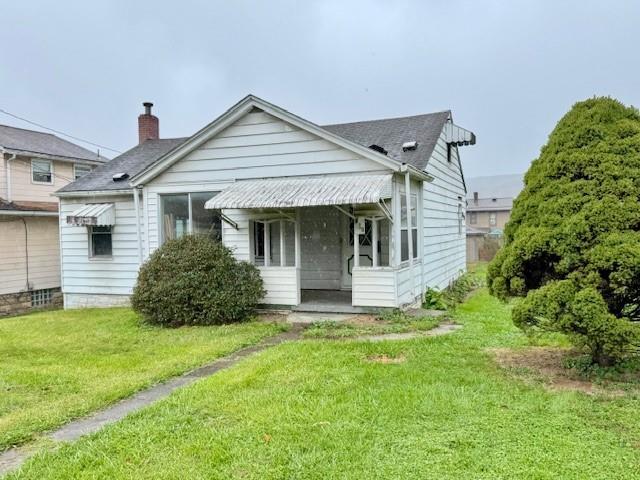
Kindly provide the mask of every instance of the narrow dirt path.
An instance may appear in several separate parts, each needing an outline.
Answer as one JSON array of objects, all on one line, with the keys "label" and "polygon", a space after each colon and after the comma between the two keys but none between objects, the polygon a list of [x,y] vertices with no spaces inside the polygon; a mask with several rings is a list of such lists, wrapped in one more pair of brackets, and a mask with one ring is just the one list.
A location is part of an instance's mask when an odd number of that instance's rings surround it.
[{"label": "narrow dirt path", "polygon": [[[288,331],[266,339],[255,345],[243,348],[203,366],[141,391],[89,416],[72,421],[49,433],[45,436],[55,442],[67,442],[76,440],[82,436],[96,432],[109,424],[119,421],[127,415],[166,397],[177,389],[190,384],[199,379],[211,376],[222,370],[232,367],[245,358],[284,342],[300,339],[304,325],[293,324]],[[7,450],[0,454],[0,477],[19,467],[29,458],[39,451],[26,445]]]}]

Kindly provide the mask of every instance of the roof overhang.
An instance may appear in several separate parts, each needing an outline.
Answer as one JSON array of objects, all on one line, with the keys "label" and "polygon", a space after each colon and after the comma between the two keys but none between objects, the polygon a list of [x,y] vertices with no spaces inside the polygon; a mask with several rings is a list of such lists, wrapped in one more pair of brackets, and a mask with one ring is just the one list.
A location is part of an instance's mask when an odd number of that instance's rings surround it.
[{"label": "roof overhang", "polygon": [[112,203],[98,203],[94,204],[87,204],[76,210],[70,215],[66,216],[66,223],[70,225],[81,226],[113,226],[115,223],[115,205]]},{"label": "roof overhang", "polygon": [[62,162],[77,163],[84,163],[97,166],[105,163],[109,160],[94,159],[96,160],[81,158],[55,155],[39,152],[2,147],[2,152],[11,155],[42,159]]},{"label": "roof overhang", "polygon": [[385,199],[391,198],[393,174],[382,174],[378,175],[351,175],[277,178],[267,179],[238,181],[205,203],[205,208],[212,209],[263,209],[273,208],[277,209],[303,207],[369,204],[376,204]]},{"label": "roof overhang", "polygon": [[58,191],[53,193],[53,195],[62,198],[84,198],[91,197],[110,196],[129,195],[133,195],[133,190],[130,188],[126,189],[110,190],[98,190],[76,191]]},{"label": "roof overhang", "polygon": [[308,121],[253,95],[248,95],[212,122],[196,133],[189,139],[161,157],[141,172],[130,179],[131,186],[142,185],[155,177],[182,158],[198,148],[223,130],[248,113],[255,107],[273,116],[318,136],[337,145],[378,163],[383,166],[397,172],[406,171],[407,166],[412,175],[426,180],[425,176],[431,178],[419,169],[404,164],[387,156],[334,134],[313,123]]}]

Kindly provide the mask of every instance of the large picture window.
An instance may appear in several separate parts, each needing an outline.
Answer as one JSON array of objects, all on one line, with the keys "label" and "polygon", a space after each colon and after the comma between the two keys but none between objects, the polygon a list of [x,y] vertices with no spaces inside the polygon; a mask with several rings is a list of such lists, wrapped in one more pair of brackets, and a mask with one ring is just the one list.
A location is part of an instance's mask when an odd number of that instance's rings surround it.
[{"label": "large picture window", "polygon": [[36,183],[53,184],[53,177],[52,162],[47,160],[41,160],[31,159],[31,165],[32,181]]},{"label": "large picture window", "polygon": [[162,227],[162,239],[165,241],[179,238],[186,234],[206,234],[217,240],[221,240],[221,234],[222,228],[220,215],[218,211],[206,209],[204,204],[219,192],[198,192],[194,193],[161,195]]},{"label": "large picture window", "polygon": [[90,226],[89,231],[90,243],[89,241],[90,249],[89,254],[91,258],[111,258],[112,254],[112,226]]}]

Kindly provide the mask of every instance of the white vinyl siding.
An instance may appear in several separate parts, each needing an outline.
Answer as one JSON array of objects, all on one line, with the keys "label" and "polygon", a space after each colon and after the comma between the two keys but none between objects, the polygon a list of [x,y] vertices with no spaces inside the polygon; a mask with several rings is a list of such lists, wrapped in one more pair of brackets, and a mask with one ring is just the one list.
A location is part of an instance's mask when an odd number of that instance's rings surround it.
[{"label": "white vinyl siding", "polygon": [[[65,294],[81,294],[130,295],[136,280],[138,269],[138,255],[136,229],[136,219],[133,196],[120,196],[118,197],[99,197],[100,203],[114,203],[116,222],[112,230],[112,254],[110,258],[91,258],[88,229],[83,226],[74,226],[66,224],[66,216],[86,204],[97,199],[62,199],[60,209],[60,227],[62,243],[62,266],[63,290]],[[140,229],[144,239],[144,226],[142,222]]]},{"label": "white vinyl siding", "polygon": [[239,179],[257,178],[369,171],[385,171],[381,165],[264,113],[250,113],[245,116],[178,162],[173,165],[151,182],[153,185],[199,182],[210,182],[231,181]]},{"label": "white vinyl siding", "polygon": [[300,301],[299,276],[299,269],[295,267],[281,267],[271,266],[269,267],[258,267],[259,271],[264,283],[264,287],[267,292],[261,303],[276,305],[297,305]]},{"label": "white vinyl siding", "polygon": [[429,287],[441,289],[445,288],[466,269],[466,238],[464,230],[459,233],[459,205],[462,204],[462,213],[465,213],[466,206],[465,201],[466,197],[457,149],[452,147],[452,161],[447,161],[447,146],[442,134],[427,165],[426,172],[435,178],[432,183],[425,182],[423,188],[423,258],[424,264],[423,289]]},{"label": "white vinyl siding", "polygon": [[369,268],[355,267],[352,272],[352,302],[354,306],[393,307],[398,306],[396,295],[396,271],[389,267]]}]

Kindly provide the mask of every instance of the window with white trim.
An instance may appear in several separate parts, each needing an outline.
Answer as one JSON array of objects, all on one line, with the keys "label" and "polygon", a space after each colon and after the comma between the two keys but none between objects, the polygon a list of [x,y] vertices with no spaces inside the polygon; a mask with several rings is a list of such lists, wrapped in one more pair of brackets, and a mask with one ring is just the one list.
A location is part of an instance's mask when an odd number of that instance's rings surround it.
[{"label": "window with white trim", "polygon": [[489,215],[489,222],[490,226],[496,226],[497,224],[497,213],[495,212],[491,212]]},{"label": "window with white trim", "polygon": [[472,225],[477,224],[477,212],[470,212],[469,215],[470,215],[469,219],[469,223]]},{"label": "window with white trim", "polygon": [[[406,196],[404,192],[400,193],[401,199],[400,203],[401,211],[401,220],[400,224],[401,236],[400,240],[401,260],[403,262],[409,260],[409,239],[411,236],[411,240],[413,249],[413,259],[418,258],[419,254],[418,249],[418,226],[417,224],[418,218],[417,214],[418,208],[417,194],[410,194],[410,212],[407,211]],[[408,214],[411,215],[412,228],[411,229],[411,235],[409,234],[408,221]]]},{"label": "window with white trim", "polygon": [[91,166],[82,164],[74,164],[74,180],[77,180],[83,176],[87,174],[92,170]]},{"label": "window with white trim", "polygon": [[33,183],[48,184],[53,184],[53,169],[52,162],[48,160],[32,159],[31,162],[31,169],[32,181]]},{"label": "window with white trim", "polygon": [[112,258],[112,226],[88,226],[89,234],[89,256],[92,258]]},{"label": "window with white trim", "polygon": [[161,195],[162,242],[179,238],[186,234],[205,234],[219,241],[222,236],[222,225],[219,211],[205,208],[205,203],[220,192],[193,192],[187,193]]},{"label": "window with white trim", "polygon": [[252,235],[253,263],[257,266],[295,266],[295,259],[296,255],[295,244],[295,222],[290,218],[273,218],[261,220],[253,220],[251,228]]}]

